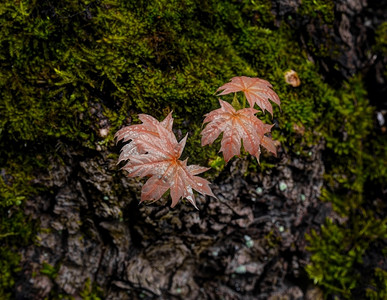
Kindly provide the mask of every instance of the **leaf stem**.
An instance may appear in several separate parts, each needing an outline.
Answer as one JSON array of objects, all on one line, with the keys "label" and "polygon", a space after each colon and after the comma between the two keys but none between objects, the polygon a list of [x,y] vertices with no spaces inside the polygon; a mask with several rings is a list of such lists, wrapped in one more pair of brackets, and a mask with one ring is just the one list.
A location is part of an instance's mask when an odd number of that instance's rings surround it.
[{"label": "leaf stem", "polygon": [[243,95],[242,98],[243,96],[242,105],[243,110],[246,106],[246,97],[244,93],[243,92]]}]

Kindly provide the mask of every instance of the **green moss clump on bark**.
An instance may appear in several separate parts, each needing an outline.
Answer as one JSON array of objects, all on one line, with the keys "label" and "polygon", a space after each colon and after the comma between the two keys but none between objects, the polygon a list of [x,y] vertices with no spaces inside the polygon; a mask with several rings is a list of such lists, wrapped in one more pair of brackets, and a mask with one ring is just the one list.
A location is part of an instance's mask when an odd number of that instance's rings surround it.
[{"label": "green moss clump on bark", "polygon": [[0,242],[2,246],[0,249],[0,267],[1,271],[0,284],[0,299],[12,299],[13,287],[15,283],[15,278],[21,270],[20,263],[20,255],[18,251],[20,247],[27,246],[33,241],[35,233],[35,224],[28,219],[19,207],[6,207],[0,206]]},{"label": "green moss clump on bark", "polygon": [[33,243],[35,237],[37,225],[37,223],[23,213],[26,199],[42,191],[40,187],[33,184],[34,177],[33,173],[44,166],[42,162],[43,156],[37,153],[32,154],[26,145],[12,144],[7,140],[2,139],[0,146],[0,229],[0,242],[2,246],[0,250],[0,268],[2,272],[0,283],[0,299],[7,299],[11,298],[13,286],[15,282],[15,277],[21,270],[20,263],[20,255],[18,251],[21,247],[25,247]]},{"label": "green moss clump on bark", "polygon": [[[306,270],[313,279],[316,284],[321,284],[329,294],[339,294],[346,299],[360,298],[364,299],[366,287],[370,281],[375,281],[369,277],[369,269],[362,270],[358,267],[363,264],[363,258],[368,250],[372,250],[376,247],[382,246],[381,241],[387,238],[387,225],[386,220],[378,220],[371,214],[366,215],[359,215],[353,218],[350,226],[344,226],[336,224],[329,220],[326,223],[321,229],[321,234],[318,234],[314,231],[306,237],[309,243],[308,250],[314,253],[311,258],[311,264],[306,267]],[[387,290],[385,286],[381,286],[379,292],[385,294]],[[357,290],[357,294],[353,292]]]}]

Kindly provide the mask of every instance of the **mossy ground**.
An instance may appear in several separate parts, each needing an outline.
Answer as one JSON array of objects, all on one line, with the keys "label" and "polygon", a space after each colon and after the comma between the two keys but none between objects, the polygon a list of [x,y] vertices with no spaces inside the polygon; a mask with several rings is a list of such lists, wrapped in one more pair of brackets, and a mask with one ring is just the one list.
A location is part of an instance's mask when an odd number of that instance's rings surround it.
[{"label": "mossy ground", "polygon": [[[184,156],[190,158],[189,162],[215,166],[218,174],[222,168],[222,160],[217,153],[218,145],[202,148],[200,144],[201,123],[204,114],[218,107],[215,90],[235,75],[258,76],[271,82],[282,101],[281,108],[275,107],[273,137],[281,142],[283,148],[298,155],[308,155],[310,145],[326,142],[326,183],[322,199],[332,202],[335,208],[350,221],[340,225],[327,223],[320,235],[314,233],[309,237],[312,262],[307,270],[311,278],[325,288],[327,293],[339,293],[348,298],[357,287],[361,274],[351,273],[371,244],[385,238],[386,224],[381,219],[383,213],[372,213],[377,207],[369,205],[364,186],[366,182],[374,182],[378,188],[386,182],[386,138],[373,133],[373,109],[369,103],[359,74],[336,90],[324,82],[318,67],[308,59],[308,55],[297,41],[297,32],[285,22],[276,26],[269,1],[156,1],[151,4],[147,1],[66,1],[61,4],[48,1],[21,0],[14,3],[3,1],[0,10],[1,27],[0,36],[0,94],[1,210],[0,238],[3,245],[0,265],[4,273],[0,289],[1,296],[11,295],[14,274],[19,270],[16,249],[33,242],[33,226],[22,213],[23,203],[31,194],[42,192],[32,182],[37,169],[46,165],[45,153],[54,153],[58,141],[75,143],[80,148],[113,147],[113,135],[121,127],[137,120],[137,113],[151,114],[161,120],[172,110],[178,139],[190,133]],[[298,14],[330,24],[333,19],[333,3],[324,1],[302,1]],[[283,74],[290,69],[296,70],[302,85],[296,88],[286,84]],[[372,283],[384,286],[385,272],[376,268]],[[385,49],[385,26],[378,31],[379,47]],[[336,257],[347,262],[332,270],[337,261],[329,258]],[[322,49],[315,49],[317,56],[333,54]],[[267,114],[260,116],[269,123],[274,121]],[[261,166],[271,166],[263,156]],[[252,160],[251,169],[261,168]],[[365,236],[369,238],[365,243],[358,243]],[[101,133],[101,129],[108,129],[107,135]],[[364,228],[355,234],[359,227]]]}]

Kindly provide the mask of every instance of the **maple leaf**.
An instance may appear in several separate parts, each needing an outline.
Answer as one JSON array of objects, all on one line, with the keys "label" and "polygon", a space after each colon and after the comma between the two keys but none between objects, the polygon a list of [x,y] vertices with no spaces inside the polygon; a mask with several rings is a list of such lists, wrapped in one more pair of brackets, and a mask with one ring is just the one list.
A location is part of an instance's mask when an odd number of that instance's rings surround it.
[{"label": "maple leaf", "polygon": [[276,148],[272,139],[264,135],[269,132],[270,132],[272,125],[265,124],[254,115],[259,111],[253,108],[245,108],[237,111],[227,102],[219,100],[221,107],[205,115],[206,117],[202,123],[208,123],[201,133],[202,135],[201,145],[204,146],[213,143],[223,131],[223,136],[221,142],[220,152],[223,152],[224,159],[227,163],[233,156],[240,154],[241,141],[242,139],[244,148],[247,152],[256,157],[259,163],[260,149],[260,145],[276,155]]},{"label": "maple leaf", "polygon": [[268,81],[258,78],[253,78],[245,76],[241,76],[239,77],[233,77],[229,82],[218,88],[217,92],[222,91],[218,96],[224,95],[236,92],[243,91],[248,102],[251,108],[253,108],[255,103],[261,108],[263,112],[266,110],[270,112],[271,115],[273,115],[272,105],[269,101],[269,99],[279,105],[280,105],[280,101],[279,97],[272,89],[272,85]]},{"label": "maple leaf", "polygon": [[172,200],[171,208],[175,206],[181,198],[185,198],[197,209],[193,192],[195,190],[204,195],[209,195],[215,197],[210,188],[207,180],[195,175],[204,172],[210,168],[193,165],[187,166],[187,159],[183,161],[179,160],[186,143],[187,136],[178,143],[172,131],[173,120],[171,113],[161,122],[159,122],[151,116],[143,114],[139,115],[142,124],[128,126],[118,131],[115,136],[118,140],[131,141],[122,148],[118,162],[129,160],[122,169],[128,171],[128,177],[150,177],[142,188],[141,195],[141,202],[146,201],[155,201],[161,198],[164,193],[170,189],[170,193]]}]

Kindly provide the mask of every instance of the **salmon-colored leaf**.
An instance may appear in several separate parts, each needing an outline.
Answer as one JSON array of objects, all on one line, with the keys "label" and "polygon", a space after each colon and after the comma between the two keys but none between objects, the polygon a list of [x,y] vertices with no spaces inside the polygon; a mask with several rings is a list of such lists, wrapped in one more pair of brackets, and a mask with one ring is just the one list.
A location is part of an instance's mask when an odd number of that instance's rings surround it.
[{"label": "salmon-colored leaf", "polygon": [[127,171],[129,177],[150,177],[143,187],[141,195],[141,202],[146,201],[155,201],[161,198],[164,193],[169,189],[172,200],[171,208],[175,206],[181,198],[186,198],[197,209],[193,192],[195,190],[204,195],[209,195],[215,197],[210,188],[208,181],[195,175],[202,173],[208,169],[197,165],[187,166],[187,160],[183,161],[179,160],[186,142],[187,136],[178,143],[172,131],[173,119],[171,113],[161,122],[148,115],[142,114],[139,117],[143,124],[133,125],[123,128],[116,133],[117,140],[129,141],[129,143],[123,146],[118,161],[129,161],[124,165],[123,169]]},{"label": "salmon-colored leaf", "polygon": [[272,105],[269,101],[269,99],[279,105],[280,105],[280,100],[278,96],[272,89],[272,85],[267,81],[259,78],[255,78],[244,76],[239,77],[233,77],[230,82],[223,85],[216,91],[223,91],[217,95],[219,96],[241,91],[244,92],[246,98],[249,103],[250,107],[253,108],[255,103],[260,107],[263,112],[266,110],[270,112],[271,115],[273,115]]},{"label": "salmon-colored leaf", "polygon": [[201,142],[202,146],[213,143],[222,132],[223,134],[220,152],[223,152],[224,159],[227,163],[233,156],[240,154],[241,142],[242,141],[245,150],[259,160],[260,150],[260,146],[264,147],[275,154],[275,149],[274,144],[270,143],[271,139],[265,136],[265,134],[270,132],[272,126],[265,124],[254,115],[259,111],[252,108],[245,108],[237,111],[227,102],[219,100],[221,107],[207,114],[203,123],[208,123],[201,133],[202,134],[202,138]]}]

